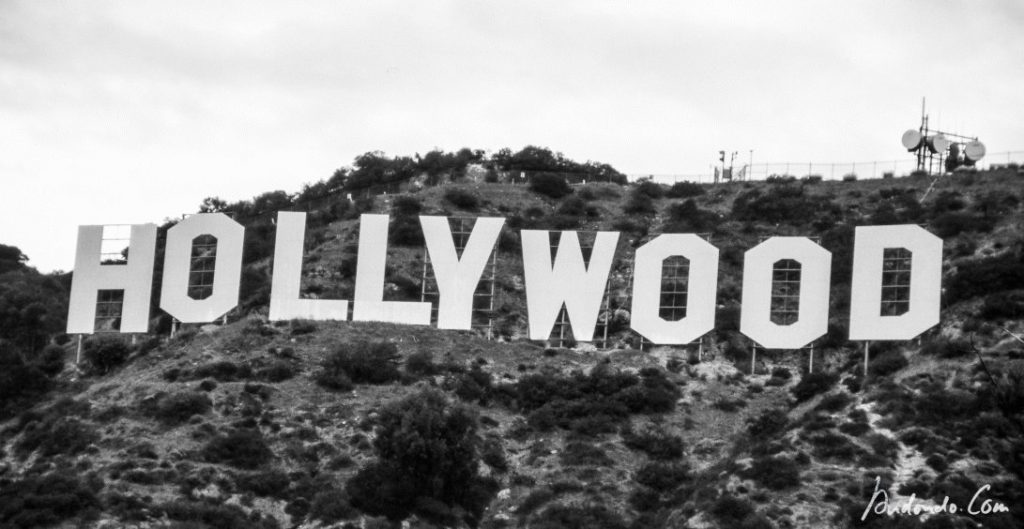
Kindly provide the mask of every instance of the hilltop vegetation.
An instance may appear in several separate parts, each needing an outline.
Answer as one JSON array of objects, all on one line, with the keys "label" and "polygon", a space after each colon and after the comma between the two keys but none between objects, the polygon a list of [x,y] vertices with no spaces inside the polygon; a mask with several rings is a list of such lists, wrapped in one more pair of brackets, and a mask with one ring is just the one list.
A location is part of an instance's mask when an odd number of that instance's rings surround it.
[{"label": "hilltop vegetation", "polygon": [[[487,155],[469,150],[407,158],[369,153],[332,177],[292,195],[278,191],[232,205],[210,197],[201,210],[229,212],[247,228],[241,305],[223,326],[186,326],[169,339],[167,317],[154,310],[151,338],[94,337],[86,341],[79,369],[69,364],[74,348],[62,334],[68,277],[36,273],[16,248],[0,246],[0,400],[0,527],[171,527],[176,529],[306,527],[397,528],[403,519],[413,527],[644,528],[675,527],[1020,527],[1024,521],[1024,360],[1024,212],[1019,177],[1013,170],[944,176],[925,197],[932,180],[924,176],[851,182],[788,179],[722,185],[625,183],[612,168],[597,163],[577,164],[541,148]],[[391,214],[385,300],[420,300],[423,265],[419,214],[507,217],[498,245],[494,308],[478,307],[474,331],[440,331],[427,327],[345,322],[266,321],[274,232],[273,211],[309,211],[302,289],[306,296],[352,299],[359,213]],[[872,343],[869,376],[862,374],[862,344],[846,341],[854,226],[918,223],[944,238],[942,323],[915,342]],[[581,230],[622,232],[609,284],[606,350],[567,336],[566,348],[527,341],[519,235],[521,229]],[[814,372],[808,372],[810,351],[760,351],[751,372],[751,342],[738,332],[743,253],[769,235],[813,236],[834,255],[829,332],[814,344]],[[661,232],[700,232],[722,250],[716,327],[699,345],[671,348],[644,343],[629,328],[629,256],[634,248]],[[981,485],[1011,512],[971,518],[966,512],[921,518],[872,516],[860,521],[878,477],[894,502],[914,494],[925,506],[950,500],[965,508]],[[388,194],[364,191],[383,184]],[[485,339],[488,319],[495,339]]]}]

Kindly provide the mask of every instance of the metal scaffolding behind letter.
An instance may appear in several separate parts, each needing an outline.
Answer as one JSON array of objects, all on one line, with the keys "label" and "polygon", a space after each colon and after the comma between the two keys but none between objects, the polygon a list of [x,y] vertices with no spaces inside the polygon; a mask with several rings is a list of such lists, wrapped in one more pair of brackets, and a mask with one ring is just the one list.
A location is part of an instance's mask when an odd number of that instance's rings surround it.
[{"label": "metal scaffolding behind letter", "polygon": [[[489,261],[478,284],[473,297],[472,328],[484,331],[486,338],[490,340],[494,338],[494,320],[497,260],[497,250],[493,249],[490,255]],[[423,266],[421,280],[421,302],[431,302],[431,323],[436,325],[437,319],[438,303],[440,296],[434,271],[430,261],[429,253],[424,247],[423,254]],[[451,217],[448,219],[457,255],[460,259],[469,239],[476,219],[471,217]]]}]

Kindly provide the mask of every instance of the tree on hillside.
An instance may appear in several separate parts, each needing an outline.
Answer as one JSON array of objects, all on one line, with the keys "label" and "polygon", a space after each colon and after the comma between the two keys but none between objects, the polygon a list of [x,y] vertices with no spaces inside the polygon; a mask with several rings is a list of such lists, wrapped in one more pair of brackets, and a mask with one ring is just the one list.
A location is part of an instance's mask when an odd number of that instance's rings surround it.
[{"label": "tree on hillside", "polygon": [[47,371],[56,372],[57,369],[46,369],[41,354],[34,358],[30,357],[14,344],[0,338],[0,419],[5,419],[16,413],[23,404],[31,402],[32,398],[47,391],[52,386],[52,381],[47,375]]},{"label": "tree on hillside", "polygon": [[463,175],[468,164],[484,160],[484,150],[471,150],[467,148],[463,148],[453,153],[448,153],[438,149],[433,150],[421,157],[417,153],[416,158],[417,168],[428,175],[427,185],[436,185],[441,183],[440,177],[447,173],[452,180]]},{"label": "tree on hillside", "polygon": [[228,203],[219,197],[205,197],[200,205],[199,210],[200,213],[214,213],[223,211],[228,207]]},{"label": "tree on hillside", "polygon": [[0,244],[0,267],[5,267],[5,273],[0,274],[0,339],[6,339],[16,346],[28,352],[38,351],[53,337],[63,332],[66,322],[68,289],[59,276],[41,274],[33,268],[24,265],[25,257],[18,248]]},{"label": "tree on hillside", "polygon": [[427,389],[386,405],[380,414],[378,431],[374,444],[379,460],[360,470],[349,482],[347,488],[354,506],[370,514],[383,515],[398,521],[413,513],[439,523],[454,525],[460,510],[468,513],[466,522],[475,526],[497,488],[496,482],[478,476],[479,444],[476,415],[465,406],[450,404],[444,394],[434,389]]},{"label": "tree on hillside", "polygon": [[0,244],[0,274],[11,271],[25,268],[25,263],[28,259],[18,247]]},{"label": "tree on hillside", "polygon": [[347,178],[345,185],[346,189],[362,189],[378,185],[403,181],[415,176],[418,170],[415,161],[408,157],[400,157],[392,158],[379,151],[371,151],[356,157],[353,164],[354,168]]},{"label": "tree on hillside", "polygon": [[545,172],[550,173],[571,173],[579,175],[579,179],[588,178],[600,181],[607,181],[625,185],[627,178],[610,165],[591,161],[582,164],[569,159],[559,152],[553,152],[547,148],[529,145],[514,153],[509,149],[502,149],[492,155],[491,161],[496,168],[506,171],[519,171],[535,173]]}]

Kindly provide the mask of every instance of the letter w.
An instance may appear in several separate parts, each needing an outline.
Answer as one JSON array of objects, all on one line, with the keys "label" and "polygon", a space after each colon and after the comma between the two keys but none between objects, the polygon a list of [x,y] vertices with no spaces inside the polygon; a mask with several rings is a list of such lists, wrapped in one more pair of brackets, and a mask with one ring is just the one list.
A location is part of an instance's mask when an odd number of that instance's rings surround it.
[{"label": "letter w", "polygon": [[534,230],[522,230],[522,242],[530,338],[534,340],[547,340],[560,310],[564,303],[572,326],[573,334],[577,341],[591,341],[601,306],[618,239],[618,232],[598,232],[588,266],[584,261],[577,234],[573,231],[562,231],[553,266],[548,231]]}]

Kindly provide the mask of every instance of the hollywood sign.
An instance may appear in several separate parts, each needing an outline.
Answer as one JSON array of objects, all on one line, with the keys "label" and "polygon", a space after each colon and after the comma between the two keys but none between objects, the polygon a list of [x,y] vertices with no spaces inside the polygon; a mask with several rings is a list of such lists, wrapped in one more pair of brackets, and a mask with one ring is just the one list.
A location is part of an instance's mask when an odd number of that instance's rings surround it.
[{"label": "hollywood sign", "polygon": [[[856,227],[849,329],[850,340],[910,340],[939,322],[942,240],[917,225]],[[772,237],[744,253],[740,332],[766,348],[799,349],[827,332],[832,254],[806,237]],[[635,250],[630,328],[656,344],[677,345],[692,343],[715,327],[719,249],[695,234],[665,233]],[[222,213],[192,215],[168,230],[159,307],[183,323],[209,323],[236,307],[239,298],[244,227]],[[530,339],[546,340],[564,303],[578,341],[587,341],[594,333],[620,233],[598,231],[589,262],[585,262],[576,231],[563,231],[553,259],[547,230],[521,230],[522,252]],[[124,264],[101,264],[102,226],[80,226],[68,317],[67,333],[90,334],[95,330],[96,300],[100,290],[123,290],[121,333],[147,333],[157,229],[153,224],[131,225],[129,257]],[[505,218],[477,217],[464,251],[458,255],[446,216],[419,216],[438,291],[437,328],[470,330],[474,293],[504,224]],[[430,325],[431,302],[383,301],[389,216],[363,214],[360,224],[352,320]],[[301,299],[300,286],[306,213],[297,212],[278,212],[269,319],[348,320],[349,300]],[[909,310],[899,316],[881,314],[884,250],[903,248],[911,252]],[[798,313],[796,322],[783,326],[771,320],[772,275],[774,263],[792,259],[801,265]],[[663,261],[678,256],[690,260],[685,318],[666,320],[659,313]],[[217,238],[212,294],[202,300],[188,296],[193,241],[204,234]]]}]

